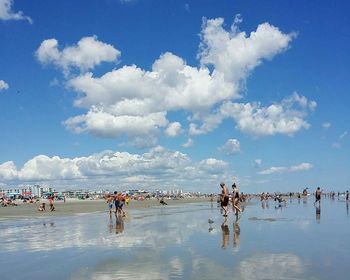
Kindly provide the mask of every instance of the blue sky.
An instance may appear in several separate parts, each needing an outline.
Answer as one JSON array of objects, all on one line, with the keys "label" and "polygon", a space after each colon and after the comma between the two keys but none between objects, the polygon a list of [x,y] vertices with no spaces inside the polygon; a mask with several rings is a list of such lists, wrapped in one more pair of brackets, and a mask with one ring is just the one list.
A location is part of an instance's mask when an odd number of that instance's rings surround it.
[{"label": "blue sky", "polygon": [[217,193],[220,180],[230,185],[236,181],[243,192],[256,193],[266,191],[301,191],[305,186],[313,189],[320,185],[324,190],[344,191],[350,185],[349,130],[350,116],[349,112],[350,40],[349,1],[187,1],[123,0],[47,1],[0,0],[0,186],[4,188],[37,184],[53,186],[57,189],[88,188],[111,188],[178,189]]}]

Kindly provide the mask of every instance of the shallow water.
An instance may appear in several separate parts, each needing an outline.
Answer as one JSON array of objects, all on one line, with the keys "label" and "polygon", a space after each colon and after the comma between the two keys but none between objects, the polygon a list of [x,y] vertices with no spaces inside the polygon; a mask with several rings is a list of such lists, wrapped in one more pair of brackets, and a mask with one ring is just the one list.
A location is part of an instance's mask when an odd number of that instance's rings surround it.
[{"label": "shallow water", "polygon": [[264,203],[253,201],[247,205],[238,219],[230,212],[226,223],[216,204],[207,203],[185,204],[174,206],[155,207],[150,209],[128,211],[128,217],[124,220],[109,219],[108,213],[97,213],[65,217],[39,218],[20,220],[8,220],[0,221],[0,263],[1,279],[96,279],[216,279],[220,278],[241,279],[349,279],[350,247],[350,226],[349,205],[342,200],[323,200],[320,210],[314,207],[312,197],[307,200],[289,200],[286,206],[279,207],[275,202]]}]

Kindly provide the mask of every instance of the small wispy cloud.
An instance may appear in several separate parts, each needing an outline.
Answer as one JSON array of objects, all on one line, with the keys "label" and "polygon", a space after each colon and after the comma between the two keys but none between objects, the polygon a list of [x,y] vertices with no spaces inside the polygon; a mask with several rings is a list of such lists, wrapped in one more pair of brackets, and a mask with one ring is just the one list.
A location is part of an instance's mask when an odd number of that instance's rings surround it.
[{"label": "small wispy cloud", "polygon": [[14,2],[13,0],[0,0],[0,20],[27,20],[31,25],[33,22],[33,20],[29,17],[24,15],[22,11],[16,12],[12,11],[12,6]]},{"label": "small wispy cloud", "polygon": [[339,138],[341,140],[342,140],[348,135],[348,131],[346,131],[340,135]]},{"label": "small wispy cloud", "polygon": [[262,163],[262,159],[255,159],[254,162],[254,166],[255,168],[259,168],[260,167]]},{"label": "small wispy cloud", "polygon": [[5,81],[1,80],[0,81],[0,91],[2,90],[6,90],[10,87],[9,86]]},{"label": "small wispy cloud", "polygon": [[188,141],[183,144],[182,143],[182,147],[187,148],[192,147],[194,143],[194,141],[190,138],[189,137]]},{"label": "small wispy cloud", "polygon": [[311,163],[301,163],[301,164],[288,167],[281,166],[279,167],[271,167],[262,171],[258,172],[258,174],[263,175],[277,174],[290,173],[309,170],[314,167],[313,166]]},{"label": "small wispy cloud", "polygon": [[236,139],[228,139],[226,143],[222,146],[218,148],[218,150],[227,154],[231,155],[239,153],[241,151],[240,148],[240,142]]},{"label": "small wispy cloud", "polygon": [[325,129],[327,129],[331,127],[331,123],[327,122],[323,122],[325,123],[322,123],[322,127]]}]

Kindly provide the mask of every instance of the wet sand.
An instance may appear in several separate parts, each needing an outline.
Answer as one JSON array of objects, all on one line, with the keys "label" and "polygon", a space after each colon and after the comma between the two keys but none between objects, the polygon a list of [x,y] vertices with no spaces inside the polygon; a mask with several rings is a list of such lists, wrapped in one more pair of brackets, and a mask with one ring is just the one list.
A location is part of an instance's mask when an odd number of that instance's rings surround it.
[{"label": "wet sand", "polygon": [[[19,204],[18,206],[0,207],[0,219],[10,219],[36,217],[61,216],[68,216],[83,213],[108,212],[108,206],[105,200],[83,200],[69,199],[65,202],[61,201],[56,201],[54,205],[56,210],[51,213],[48,201],[44,200],[40,202],[29,204]],[[157,199],[149,199],[142,201],[132,200],[129,204],[124,206],[124,210],[127,211],[130,209],[145,209],[157,206],[166,207],[161,205]],[[206,201],[210,202],[210,198],[183,198],[185,199],[169,200],[165,200],[168,206]],[[41,202],[46,202],[46,211],[41,212],[37,210]]]}]

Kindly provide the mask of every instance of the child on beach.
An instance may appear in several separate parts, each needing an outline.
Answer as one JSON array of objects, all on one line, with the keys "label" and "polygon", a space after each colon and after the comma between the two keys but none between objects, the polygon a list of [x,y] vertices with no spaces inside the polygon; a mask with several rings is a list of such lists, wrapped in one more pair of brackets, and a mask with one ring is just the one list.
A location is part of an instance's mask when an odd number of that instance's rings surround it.
[{"label": "child on beach", "polygon": [[108,202],[108,207],[110,216],[110,218],[112,214],[113,202],[113,197],[110,195],[108,195],[106,199],[107,204]]},{"label": "child on beach", "polygon": [[41,203],[38,209],[38,211],[45,211],[46,210],[45,207],[45,203]]}]

